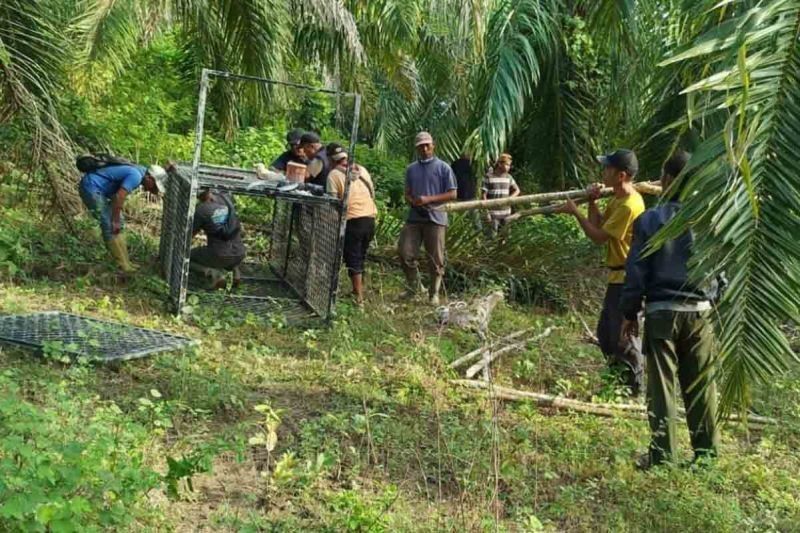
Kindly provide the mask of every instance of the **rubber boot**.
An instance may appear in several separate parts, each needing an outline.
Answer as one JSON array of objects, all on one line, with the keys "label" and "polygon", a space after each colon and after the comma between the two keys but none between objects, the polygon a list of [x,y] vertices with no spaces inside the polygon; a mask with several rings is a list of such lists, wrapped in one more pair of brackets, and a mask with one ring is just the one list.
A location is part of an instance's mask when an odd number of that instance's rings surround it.
[{"label": "rubber boot", "polygon": [[232,288],[237,289],[241,284],[241,272],[239,267],[238,266],[232,269],[233,274],[232,287]]},{"label": "rubber boot", "polygon": [[442,283],[442,277],[436,275],[432,280],[430,289],[429,294],[429,300],[430,304],[438,306],[439,304],[439,294]]},{"label": "rubber boot", "polygon": [[106,244],[112,256],[121,270],[125,273],[132,273],[136,271],[137,267],[131,263],[129,259],[126,240],[123,233],[118,234],[113,236]]}]

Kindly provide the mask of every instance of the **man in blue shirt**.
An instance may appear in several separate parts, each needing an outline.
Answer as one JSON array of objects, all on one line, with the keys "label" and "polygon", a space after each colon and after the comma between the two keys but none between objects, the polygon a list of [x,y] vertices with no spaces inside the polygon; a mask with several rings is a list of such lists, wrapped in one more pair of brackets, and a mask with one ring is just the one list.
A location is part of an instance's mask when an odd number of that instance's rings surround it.
[{"label": "man in blue shirt", "polygon": [[420,132],[415,139],[418,160],[407,167],[405,182],[405,198],[410,207],[406,223],[401,232],[398,244],[398,250],[407,284],[406,297],[414,297],[419,287],[418,258],[420,247],[424,244],[427,255],[431,280],[429,291],[430,302],[437,306],[439,302],[439,294],[444,274],[446,229],[448,222],[447,213],[436,209],[442,203],[455,200],[457,196],[457,186],[455,177],[450,166],[434,156],[435,145],[429,132]]},{"label": "man in blue shirt", "polygon": [[150,193],[156,194],[163,193],[166,171],[158,165],[153,165],[148,168],[132,165],[120,164],[106,166],[85,174],[79,184],[79,192],[85,206],[99,223],[103,238],[111,254],[123,272],[128,273],[135,271],[136,267],[129,260],[125,237],[122,231],[124,224],[122,209],[128,194],[140,186]]}]

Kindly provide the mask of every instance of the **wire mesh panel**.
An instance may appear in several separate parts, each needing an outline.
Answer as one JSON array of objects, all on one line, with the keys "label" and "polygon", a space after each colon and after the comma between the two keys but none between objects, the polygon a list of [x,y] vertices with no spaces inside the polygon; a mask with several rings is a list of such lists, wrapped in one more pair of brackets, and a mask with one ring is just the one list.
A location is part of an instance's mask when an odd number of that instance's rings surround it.
[{"label": "wire mesh panel", "polygon": [[[198,168],[198,187],[223,190],[234,196],[246,195],[274,202],[272,224],[264,225],[270,233],[269,254],[258,275],[243,275],[243,282],[238,288],[221,299],[215,298],[198,283],[189,283],[188,290],[201,304],[218,308],[227,307],[264,317],[289,310],[295,315],[314,315],[326,319],[330,316],[335,299],[337,276],[341,263],[340,223],[344,205],[337,198],[326,195],[314,195],[305,190],[290,191],[266,190],[251,187],[256,178],[254,173],[241,169],[203,165]],[[175,312],[179,312],[180,292],[189,261],[185,240],[191,202],[191,168],[178,165],[170,174],[162,224],[160,252],[162,267],[169,285],[170,300]],[[266,276],[264,270],[270,270],[272,275]],[[251,259],[258,256],[248,253]],[[286,301],[295,301],[291,306]]]},{"label": "wire mesh panel", "polygon": [[343,217],[342,210],[332,205],[321,205],[313,207],[313,227],[307,246],[309,253],[305,289],[305,298],[308,305],[321,314],[325,314],[330,311],[333,304],[341,261],[343,244],[340,240],[340,221]]},{"label": "wire mesh panel", "polygon": [[[271,280],[258,290],[247,289],[253,283],[245,283],[240,289],[249,290],[252,294],[229,294],[226,303],[238,297],[246,302],[248,308],[268,312],[276,300],[273,296],[276,287],[288,290],[303,307],[326,319],[330,318],[335,300],[341,259],[345,220],[343,214],[347,201],[350,181],[347,179],[342,200],[302,184],[295,190],[288,190],[298,184],[286,184],[284,180],[272,180],[272,184],[265,183],[255,184],[257,177],[254,171],[227,166],[203,164],[203,140],[207,95],[212,83],[232,84],[234,88],[242,84],[257,84],[271,94],[277,91],[300,91],[304,94],[326,95],[336,99],[336,129],[343,133],[349,129],[351,163],[345,173],[350,176],[355,153],[361,98],[358,94],[232,73],[203,69],[201,74],[192,164],[173,171],[172,186],[168,187],[168,194],[173,196],[165,202],[165,208],[160,255],[162,266],[169,285],[171,301],[176,312],[180,312],[186,300],[188,275],[190,234],[188,226],[192,221],[193,195],[201,188],[215,188],[236,195],[260,196],[274,199],[269,252],[266,261],[279,282]],[[344,128],[344,115],[340,100],[345,97],[353,102],[350,128]],[[271,296],[261,296],[263,288]],[[286,93],[279,99],[288,101]]]},{"label": "wire mesh panel", "polygon": [[148,329],[58,312],[45,312],[26,315],[12,315],[0,317],[0,342],[34,349],[45,352],[51,350],[62,354],[87,357],[106,361],[135,359],[159,352],[180,349],[193,345],[194,341],[188,338]]}]

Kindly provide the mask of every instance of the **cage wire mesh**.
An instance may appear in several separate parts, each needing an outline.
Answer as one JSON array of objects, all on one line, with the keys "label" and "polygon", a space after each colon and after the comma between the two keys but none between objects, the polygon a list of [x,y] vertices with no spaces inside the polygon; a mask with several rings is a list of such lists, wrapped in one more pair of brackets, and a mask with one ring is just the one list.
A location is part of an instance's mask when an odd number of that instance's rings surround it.
[{"label": "cage wire mesh", "polygon": [[[202,161],[203,131],[206,99],[213,79],[218,83],[253,83],[270,89],[271,103],[279,101],[307,104],[305,97],[291,99],[292,94],[321,95],[335,100],[335,112],[330,112],[326,131],[339,136],[349,135],[351,163],[354,157],[360,102],[359,95],[233,74],[204,70],[201,81],[194,159],[191,165],[177,165],[169,174],[164,203],[159,254],[162,270],[169,287],[171,309],[177,313],[184,311],[187,300],[202,306],[209,305],[267,318],[279,312],[292,324],[315,318],[330,319],[334,308],[341,260],[349,180],[342,200],[329,194],[315,195],[306,190],[284,191],[274,188],[252,188],[252,184],[258,180],[252,164],[259,162],[267,164],[281,152],[270,153],[268,160],[243,162],[248,168],[236,167],[212,154],[215,164]],[[190,280],[189,272],[195,197],[200,188],[210,188],[226,192],[237,201],[247,196],[247,203],[268,203],[259,220],[245,219],[237,203],[243,225],[243,235],[248,249],[246,263],[242,265],[242,283],[236,289],[221,295],[208,292]],[[310,129],[300,110],[290,127]],[[353,110],[342,111],[343,96],[353,102]]]},{"label": "cage wire mesh", "polygon": [[159,352],[186,348],[196,343],[188,338],[157,331],[60,312],[44,312],[25,315],[9,315],[0,317],[0,343],[30,348],[45,353],[50,352],[79,357],[108,361],[135,359]]}]

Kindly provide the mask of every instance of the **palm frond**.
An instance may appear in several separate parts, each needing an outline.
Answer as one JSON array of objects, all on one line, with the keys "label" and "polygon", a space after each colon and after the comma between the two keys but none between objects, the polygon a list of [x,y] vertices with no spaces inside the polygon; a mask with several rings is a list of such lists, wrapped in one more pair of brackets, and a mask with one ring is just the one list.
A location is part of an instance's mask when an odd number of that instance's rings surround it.
[{"label": "palm frond", "polygon": [[557,21],[552,17],[558,10],[549,2],[541,2],[530,0],[515,1],[505,0],[499,5],[490,18],[486,34],[487,38],[485,63],[475,79],[478,101],[473,114],[476,123],[468,141],[474,152],[487,160],[498,155],[508,143],[509,135],[525,111],[525,104],[540,78],[542,67],[556,48],[556,33]]},{"label": "palm frond", "polygon": [[[684,206],[679,217],[662,232],[661,239],[671,238],[692,227],[696,237],[691,271],[697,283],[724,271],[730,282],[719,309],[720,339],[720,366],[724,411],[745,406],[749,398],[748,387],[753,380],[765,380],[786,368],[794,354],[780,326],[787,322],[796,323],[800,314],[800,245],[796,237],[796,218],[800,210],[800,132],[800,40],[800,0],[779,0],[770,2],[741,3],[725,14],[728,18],[671,58],[666,64],[703,59],[709,66],[708,74],[692,83],[683,92],[702,96],[695,112],[697,117],[724,117],[723,121],[705,122],[701,141],[690,164],[693,172],[685,185]],[[706,15],[722,21],[720,10],[731,7],[721,3]]]}]

